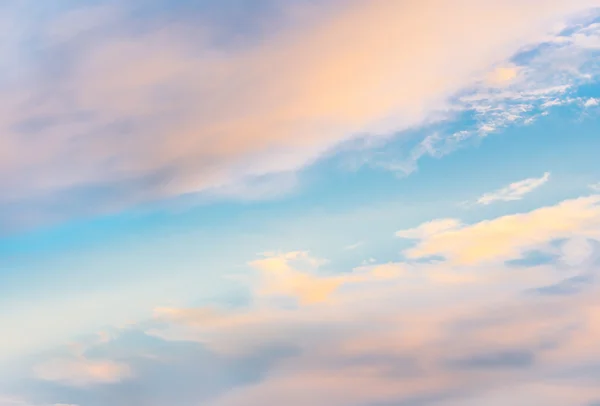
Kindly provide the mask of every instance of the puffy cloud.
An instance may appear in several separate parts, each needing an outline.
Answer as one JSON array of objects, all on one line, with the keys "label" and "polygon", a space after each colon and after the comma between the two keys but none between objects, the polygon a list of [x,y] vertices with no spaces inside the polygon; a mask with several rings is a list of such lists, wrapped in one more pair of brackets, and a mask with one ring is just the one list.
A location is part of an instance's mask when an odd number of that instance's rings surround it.
[{"label": "puffy cloud", "polygon": [[[469,225],[463,225],[453,220],[441,220],[437,222],[423,224],[417,228],[398,232],[398,236],[406,238],[415,238],[419,240],[416,245],[404,252],[407,257],[416,258],[440,255],[457,264],[473,265],[487,262],[504,261],[518,257],[525,251],[558,239],[576,236],[589,237],[597,237],[600,232],[600,196],[593,196],[564,201],[556,205],[537,209],[527,213],[509,215]],[[434,227],[432,234],[423,231],[431,228],[431,224],[441,224],[445,227]]]},{"label": "puffy cloud", "polygon": [[[297,170],[322,156],[341,142],[365,134],[387,134],[418,125],[448,107],[449,98],[528,44],[545,39],[557,22],[598,3],[592,0],[496,1],[392,1],[330,2],[321,7],[295,5],[283,18],[286,23],[247,42],[217,46],[220,37],[204,25],[184,19],[143,22],[132,28],[126,5],[88,10],[75,10],[76,16],[62,16],[60,21],[29,22],[26,27],[40,33],[34,36],[39,42],[36,67],[48,66],[43,60],[60,60],[62,65],[57,70],[28,69],[4,89],[0,107],[4,112],[0,125],[4,134],[0,147],[0,185],[4,202],[29,200],[39,206],[40,196],[54,208],[67,207],[64,214],[52,211],[54,217],[92,209],[114,210],[144,200],[208,190],[245,191],[239,184],[250,178]],[[23,204],[13,204],[4,211],[11,213],[4,221],[19,222],[41,214],[39,207],[25,214]],[[6,60],[28,61],[20,56]]]},{"label": "puffy cloud", "polygon": [[497,201],[510,201],[521,200],[523,196],[531,192],[546,183],[550,178],[550,173],[546,172],[541,178],[530,178],[515,182],[505,187],[493,192],[484,194],[477,201],[478,204],[488,205]]}]

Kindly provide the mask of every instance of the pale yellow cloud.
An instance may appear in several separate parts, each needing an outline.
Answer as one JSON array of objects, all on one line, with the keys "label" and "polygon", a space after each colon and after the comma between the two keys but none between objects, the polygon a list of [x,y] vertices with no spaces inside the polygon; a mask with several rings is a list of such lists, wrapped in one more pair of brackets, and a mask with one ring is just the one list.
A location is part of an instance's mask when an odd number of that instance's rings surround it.
[{"label": "pale yellow cloud", "polygon": [[495,69],[488,75],[487,79],[490,84],[496,86],[502,86],[508,84],[517,78],[519,71],[519,67],[512,65],[506,66],[500,66]]},{"label": "pale yellow cloud", "polygon": [[[308,304],[326,301],[344,284],[361,282],[371,279],[381,279],[395,276],[395,274],[380,269],[370,273],[364,272],[330,276],[317,274],[318,268],[324,261],[313,258],[306,252],[292,252],[281,254],[272,254],[263,259],[254,261],[249,264],[259,271],[259,279],[256,284],[254,294],[261,296],[281,296],[295,298],[302,304]],[[308,269],[298,270],[293,262],[303,262],[308,265]]]},{"label": "pale yellow cloud", "polygon": [[538,188],[550,180],[550,173],[546,172],[541,178],[530,178],[515,182],[505,187],[493,192],[484,194],[477,201],[478,204],[488,205],[497,201],[511,201],[520,200],[527,194]]},{"label": "pale yellow cloud", "polygon": [[524,251],[560,238],[570,238],[574,236],[597,236],[600,232],[600,195],[593,196],[564,201],[556,205],[537,209],[527,213],[509,215],[469,225],[459,225],[449,220],[443,220],[441,224],[455,225],[449,228],[444,227],[438,232],[424,234],[423,230],[429,229],[433,223],[426,223],[414,229],[401,231],[397,235],[401,237],[419,238],[416,246],[404,252],[410,258],[415,258],[440,255],[457,264],[474,265],[485,262],[501,261],[518,258]]}]

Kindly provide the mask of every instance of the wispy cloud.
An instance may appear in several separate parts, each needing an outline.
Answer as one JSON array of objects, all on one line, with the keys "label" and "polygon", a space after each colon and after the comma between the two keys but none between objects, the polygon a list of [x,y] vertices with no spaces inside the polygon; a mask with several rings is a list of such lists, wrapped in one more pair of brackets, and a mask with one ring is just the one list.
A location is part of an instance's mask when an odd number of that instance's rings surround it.
[{"label": "wispy cloud", "polygon": [[478,204],[487,205],[499,201],[511,201],[520,200],[527,194],[548,182],[550,178],[550,173],[546,172],[541,178],[530,178],[512,183],[505,187],[493,192],[484,194],[477,201]]},{"label": "wispy cloud", "polygon": [[600,182],[597,183],[591,184],[590,183],[589,188],[592,190],[598,192],[600,192]]},{"label": "wispy cloud", "polygon": [[362,241],[360,241],[349,245],[345,247],[344,246],[344,250],[346,250],[350,251],[355,250],[364,245],[364,242]]},{"label": "wispy cloud", "polygon": [[405,174],[411,173],[417,168],[419,160],[425,156],[441,157],[472,141],[493,134],[497,134],[510,127],[529,125],[542,117],[549,115],[553,109],[562,106],[569,106],[585,111],[595,108],[597,101],[595,97],[583,96],[576,93],[579,87],[586,84],[594,83],[600,75],[600,65],[595,62],[599,49],[596,45],[599,37],[600,27],[591,16],[555,35],[550,35],[540,40],[541,46],[534,48],[528,48],[522,53],[492,68],[475,84],[452,99],[451,103],[453,111],[462,113],[472,119],[454,131],[438,130],[427,136],[407,154],[393,151],[375,161],[376,165]]},{"label": "wispy cloud", "polygon": [[[428,3],[376,1],[327,4],[321,8],[297,6],[282,12],[282,24],[273,32],[267,30],[252,41],[217,46],[224,33],[191,19],[163,19],[152,13],[133,30],[127,16],[136,14],[123,2],[113,8],[64,10],[68,15],[43,14],[42,21],[28,21],[27,28],[34,31],[16,42],[36,38],[35,52],[25,58],[18,52],[23,47],[11,47],[4,61],[36,61],[30,69],[19,69],[22,74],[4,90],[0,106],[3,110],[0,185],[7,224],[44,215],[44,205],[70,208],[62,213],[52,210],[52,217],[69,216],[77,212],[118,209],[139,202],[190,193],[256,194],[255,190],[240,186],[250,179],[296,171],[335,149],[340,143],[364,134],[386,136],[424,123],[454,104],[450,99],[474,84],[473,79],[502,65],[526,44],[535,44],[554,31],[554,24],[590,7],[592,0],[525,2],[484,2],[469,0],[458,5],[436,0]],[[497,68],[495,78],[510,84],[523,74],[512,67]],[[62,62],[61,69],[43,70],[47,60]],[[349,50],[346,40],[356,32],[362,33]],[[33,14],[22,10],[16,17],[27,20]],[[508,92],[526,100],[526,93],[515,90]],[[35,206],[24,215],[24,200]],[[501,93],[487,98],[501,104]],[[499,125],[491,122],[480,125],[482,129]],[[92,27],[80,21],[96,21]],[[476,101],[482,109],[487,101]]]}]

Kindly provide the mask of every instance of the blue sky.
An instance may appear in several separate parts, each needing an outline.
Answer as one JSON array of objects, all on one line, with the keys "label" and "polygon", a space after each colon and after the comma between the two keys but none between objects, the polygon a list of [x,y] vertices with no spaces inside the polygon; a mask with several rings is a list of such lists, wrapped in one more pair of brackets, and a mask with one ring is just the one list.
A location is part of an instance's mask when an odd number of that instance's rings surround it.
[{"label": "blue sky", "polygon": [[155,1],[122,3],[107,1],[2,4],[0,18],[7,22],[0,48],[0,110],[0,326],[0,406],[191,405],[258,405],[281,402],[298,405],[594,405],[600,400],[600,354],[594,344],[600,339],[597,273],[600,259],[600,64],[600,17],[596,1],[467,1],[455,4],[434,0],[421,4],[402,1],[204,1]]}]

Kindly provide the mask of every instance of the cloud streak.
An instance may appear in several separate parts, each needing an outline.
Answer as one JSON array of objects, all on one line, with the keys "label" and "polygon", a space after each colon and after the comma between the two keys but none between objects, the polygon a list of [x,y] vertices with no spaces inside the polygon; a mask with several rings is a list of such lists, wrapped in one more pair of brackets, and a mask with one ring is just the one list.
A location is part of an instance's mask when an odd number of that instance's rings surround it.
[{"label": "cloud streak", "polygon": [[502,201],[506,202],[520,200],[526,195],[548,182],[550,178],[550,173],[546,172],[541,178],[530,178],[515,182],[505,187],[493,192],[485,194],[478,199],[476,203],[483,205],[488,205],[495,202]]}]

